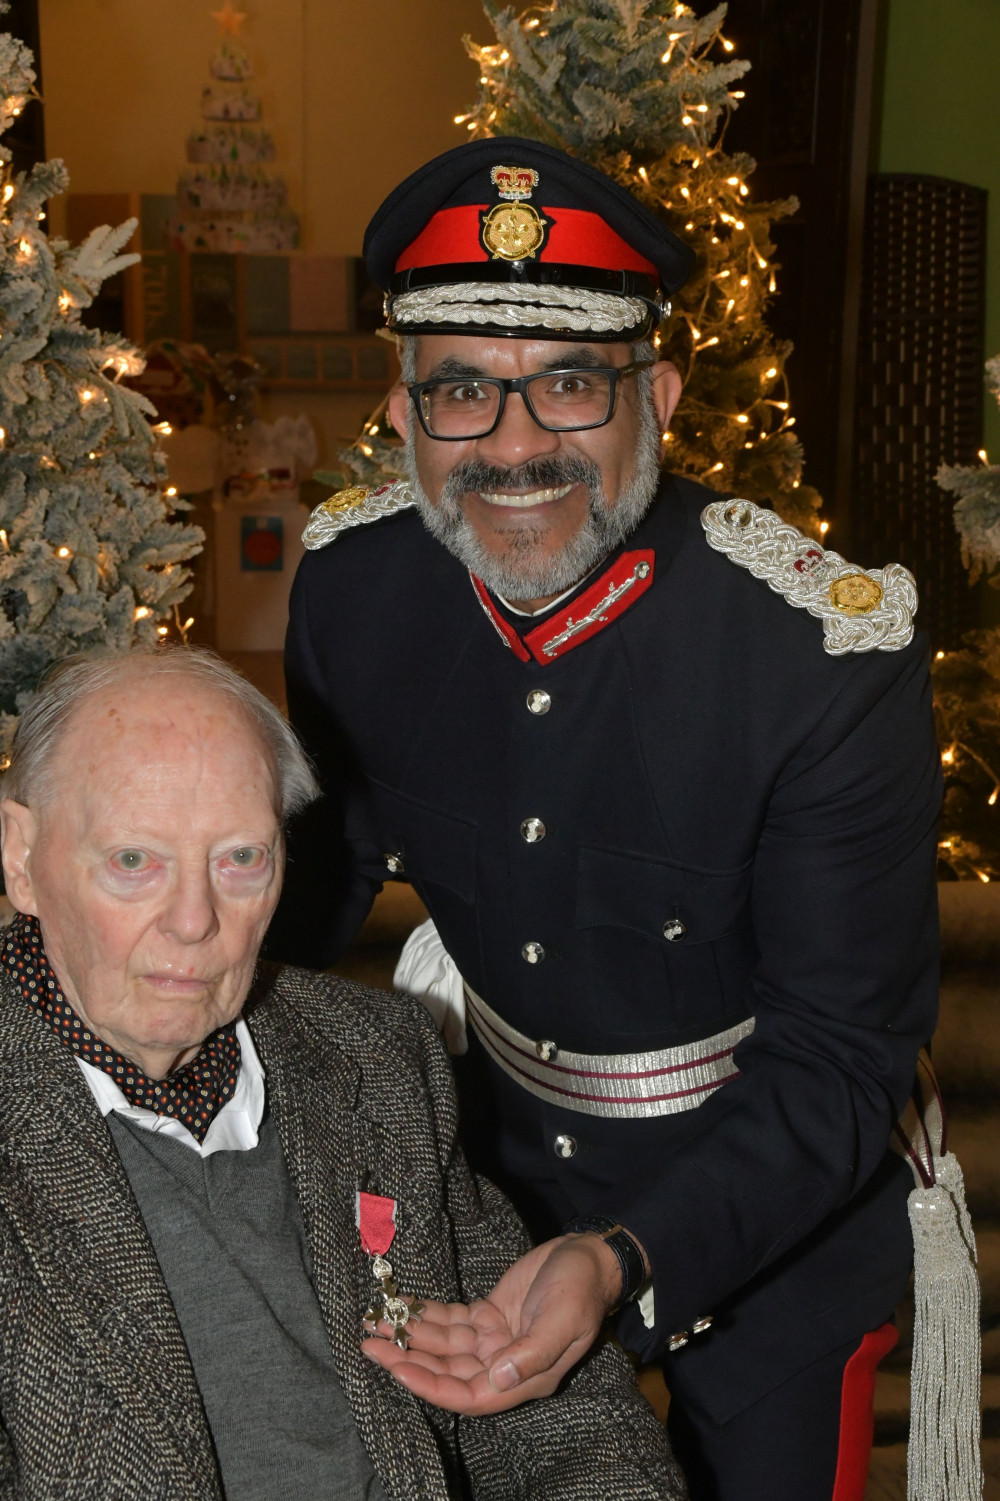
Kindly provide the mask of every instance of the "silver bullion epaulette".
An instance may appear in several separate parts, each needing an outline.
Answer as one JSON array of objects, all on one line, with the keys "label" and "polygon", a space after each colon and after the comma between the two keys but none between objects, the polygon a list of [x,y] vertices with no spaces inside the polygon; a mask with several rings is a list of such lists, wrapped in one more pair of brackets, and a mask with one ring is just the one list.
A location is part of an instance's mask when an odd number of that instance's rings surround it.
[{"label": "silver bullion epaulette", "polygon": [[358,486],[337,492],[313,510],[302,535],[303,545],[309,550],[318,550],[336,539],[339,534],[349,528],[375,521],[416,505],[409,484],[404,480],[397,480],[374,489]]},{"label": "silver bullion epaulette", "polygon": [[783,521],[773,512],[746,499],[714,501],[700,515],[709,545],[762,580],[794,606],[802,608],[823,621],[825,651],[836,656],[852,652],[901,650],[912,641],[918,600],[913,575],[901,564],[889,564],[885,568],[861,570]]}]

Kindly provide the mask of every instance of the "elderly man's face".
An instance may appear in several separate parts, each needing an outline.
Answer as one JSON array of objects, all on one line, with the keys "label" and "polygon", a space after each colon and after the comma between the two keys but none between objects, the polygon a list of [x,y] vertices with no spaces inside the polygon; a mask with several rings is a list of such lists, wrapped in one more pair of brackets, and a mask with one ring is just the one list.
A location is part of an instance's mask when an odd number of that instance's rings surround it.
[{"label": "elderly man's face", "polygon": [[[660,441],[680,393],[680,378],[672,365],[661,361],[652,368],[652,404],[643,408],[635,376],[620,381],[612,419],[601,427],[559,433],[540,428],[517,393],[509,395],[499,427],[483,438],[444,442],[427,436],[417,421],[406,387],[398,384],[390,397],[390,416],[397,431],[409,433],[411,459],[424,500],[425,521],[443,542],[500,593],[533,606],[569,587],[607,553],[640,518],[656,489]],[[575,365],[626,366],[632,358],[630,345],[443,334],[421,336],[417,342],[417,379],[487,375],[514,377]]]},{"label": "elderly man's face", "polygon": [[265,745],[240,708],[222,694],[180,675],[157,674],[145,683],[138,675],[85,703],[69,723],[50,767],[55,795],[39,809],[3,803],[6,889],[19,910],[38,915],[47,954],[69,1002],[96,1034],[157,1078],[192,1057],[207,1034],[238,1016],[251,981],[256,955],[279,894],[283,857],[275,770]]}]

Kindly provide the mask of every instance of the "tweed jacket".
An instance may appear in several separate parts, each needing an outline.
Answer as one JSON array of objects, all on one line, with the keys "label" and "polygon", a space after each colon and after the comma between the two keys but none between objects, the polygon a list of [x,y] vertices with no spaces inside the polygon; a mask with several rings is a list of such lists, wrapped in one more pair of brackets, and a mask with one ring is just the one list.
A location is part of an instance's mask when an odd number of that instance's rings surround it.
[{"label": "tweed jacket", "polygon": [[[456,1112],[448,1062],[421,1007],[335,978],[264,964],[244,1013],[266,1071],[268,1099],[299,1200],[313,1261],[314,1281],[341,1381],[362,1440],[391,1498],[489,1497],[489,1501],[680,1498],[684,1491],[660,1427],[635,1388],[625,1357],[610,1343],[597,1348],[556,1395],[490,1419],[462,1419],[422,1403],[360,1354],[361,1315],[374,1283],[354,1222],[358,1188],[397,1199],[397,1231],[391,1257],[403,1287],[439,1300],[469,1299],[487,1292],[527,1243],[514,1211],[492,1185],[474,1182],[456,1145]],[[216,1501],[223,1495],[201,1399],[172,1304],[113,1141],[70,1051],[34,1016],[3,974],[0,989],[0,1496],[7,1501]]]}]

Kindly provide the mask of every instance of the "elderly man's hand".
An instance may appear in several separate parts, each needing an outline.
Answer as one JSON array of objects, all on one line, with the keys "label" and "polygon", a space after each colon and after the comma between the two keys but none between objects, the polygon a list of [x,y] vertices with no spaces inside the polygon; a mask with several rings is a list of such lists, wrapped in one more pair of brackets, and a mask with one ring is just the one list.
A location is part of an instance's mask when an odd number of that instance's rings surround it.
[{"label": "elderly man's hand", "polygon": [[569,1235],[552,1240],[529,1252],[511,1267],[487,1298],[467,1305],[427,1302],[419,1321],[405,1325],[410,1348],[404,1351],[384,1338],[366,1339],[362,1351],[419,1397],[448,1410],[474,1416],[497,1413],[537,1397],[549,1395],[592,1344],[620,1293],[621,1273],[615,1254],[595,1235]]}]

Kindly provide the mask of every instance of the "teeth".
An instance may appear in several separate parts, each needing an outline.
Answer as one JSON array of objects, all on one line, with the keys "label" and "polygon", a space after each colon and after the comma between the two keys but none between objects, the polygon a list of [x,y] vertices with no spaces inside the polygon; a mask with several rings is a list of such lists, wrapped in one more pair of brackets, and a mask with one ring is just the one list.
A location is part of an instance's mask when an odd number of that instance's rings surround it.
[{"label": "teeth", "polygon": [[482,500],[488,504],[516,508],[525,508],[561,499],[573,488],[572,483],[561,487],[541,489],[534,492],[509,493],[499,492],[478,492]]}]

